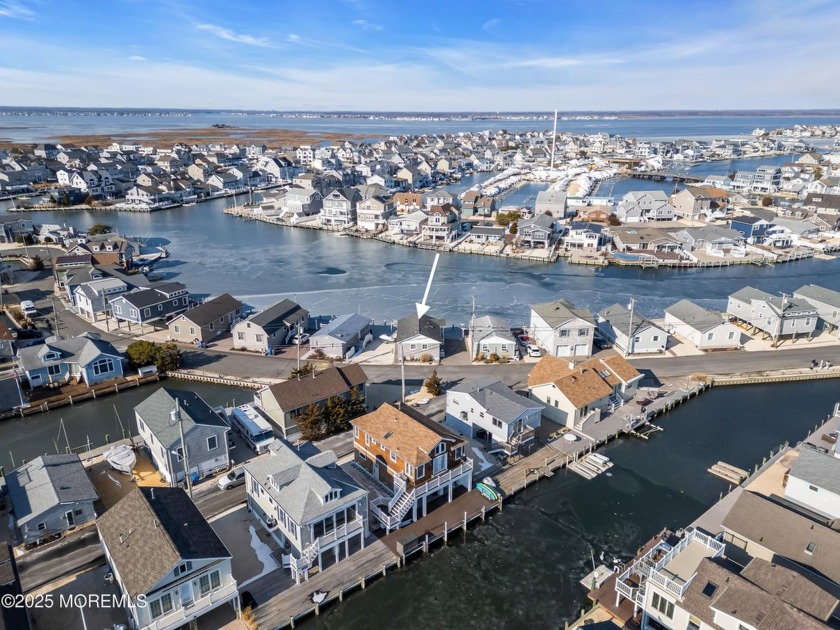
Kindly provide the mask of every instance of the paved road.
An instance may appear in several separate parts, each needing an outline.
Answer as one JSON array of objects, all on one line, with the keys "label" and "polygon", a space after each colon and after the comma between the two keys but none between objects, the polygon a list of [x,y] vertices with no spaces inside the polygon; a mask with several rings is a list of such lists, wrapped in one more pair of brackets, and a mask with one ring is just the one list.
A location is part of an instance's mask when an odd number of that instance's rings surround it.
[{"label": "paved road", "polygon": [[220,490],[216,487],[212,487],[200,494],[194,494],[194,501],[204,516],[208,519],[229,509],[238,505],[246,503],[246,495],[245,484],[229,490]]},{"label": "paved road", "polygon": [[105,556],[95,527],[87,527],[78,532],[71,534],[41,550],[29,553],[18,561],[22,589],[27,592],[60,577],[77,571],[90,564],[99,562]]}]

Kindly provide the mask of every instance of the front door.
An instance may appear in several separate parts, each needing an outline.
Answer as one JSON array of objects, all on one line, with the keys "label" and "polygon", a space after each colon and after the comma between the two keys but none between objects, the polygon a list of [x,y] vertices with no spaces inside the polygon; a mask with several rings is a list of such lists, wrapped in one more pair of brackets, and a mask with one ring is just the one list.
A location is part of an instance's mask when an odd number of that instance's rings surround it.
[{"label": "front door", "polygon": [[67,525],[69,527],[74,527],[75,525],[75,520],[73,511],[71,510],[72,511],[67,511],[65,517],[66,515]]},{"label": "front door", "polygon": [[182,607],[187,607],[193,604],[193,599],[191,587],[190,582],[185,582],[180,587],[180,591]]}]

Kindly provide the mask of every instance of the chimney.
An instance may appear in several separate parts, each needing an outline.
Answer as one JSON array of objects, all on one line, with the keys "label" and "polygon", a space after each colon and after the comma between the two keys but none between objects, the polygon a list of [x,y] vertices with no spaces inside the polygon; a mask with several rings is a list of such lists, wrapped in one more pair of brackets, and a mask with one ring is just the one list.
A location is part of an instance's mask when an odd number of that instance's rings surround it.
[{"label": "chimney", "polygon": [[568,366],[570,370],[574,370],[575,369],[575,365],[574,360],[569,360],[568,362]]}]

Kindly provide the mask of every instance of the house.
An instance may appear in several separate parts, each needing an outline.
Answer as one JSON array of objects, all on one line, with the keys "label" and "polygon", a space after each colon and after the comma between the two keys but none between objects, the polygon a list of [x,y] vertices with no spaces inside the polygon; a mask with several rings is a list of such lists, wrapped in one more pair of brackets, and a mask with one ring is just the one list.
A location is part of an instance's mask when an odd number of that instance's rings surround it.
[{"label": "house", "polygon": [[562,298],[553,302],[531,305],[530,312],[529,335],[534,339],[537,345],[543,348],[551,355],[561,357],[588,356],[592,355],[594,333],[596,326],[592,314],[589,310],[577,307],[568,300]]},{"label": "house", "polygon": [[437,363],[442,356],[444,340],[443,336],[444,320],[432,318],[424,314],[419,320],[415,313],[399,320],[397,324],[397,335],[395,351],[399,359],[414,360],[421,360],[427,356]]},{"label": "house", "polygon": [[173,318],[167,325],[169,338],[173,340],[188,343],[198,342],[206,343],[230,329],[242,314],[243,303],[226,293],[209,300]]},{"label": "house", "polygon": [[359,364],[349,364],[345,366],[331,366],[322,371],[313,372],[311,376],[287,380],[258,390],[254,397],[254,402],[269,418],[285,437],[290,438],[299,434],[299,428],[296,421],[311,405],[323,407],[330,398],[356,399],[365,402],[367,376]]},{"label": "house", "polygon": [[615,214],[622,223],[630,223],[650,221],[670,221],[674,219],[675,213],[674,207],[669,203],[667,194],[660,190],[651,190],[647,191],[632,191],[625,194],[622,200],[617,206]]},{"label": "house", "polygon": [[0,222],[0,243],[16,243],[18,238],[23,239],[27,237],[32,237],[34,233],[34,223],[29,219],[5,219]]},{"label": "house", "polygon": [[371,232],[375,232],[384,231],[388,226],[388,221],[395,213],[393,205],[390,200],[378,196],[374,196],[359,202],[357,208],[357,224],[360,229]]},{"label": "house", "polygon": [[158,470],[165,481],[173,485],[184,481],[185,457],[188,463],[192,479],[202,478],[230,465],[227,435],[230,429],[221,416],[217,413],[199,396],[192,392],[163,387],[148,397],[134,408],[138,432]]},{"label": "house", "polygon": [[321,193],[311,188],[307,188],[295,185],[291,185],[287,190],[282,200],[284,210],[282,217],[289,220],[293,217],[306,217],[316,215],[322,211],[323,205],[323,199]]},{"label": "house", "polygon": [[772,225],[771,221],[755,216],[740,216],[731,218],[729,224],[729,228],[740,233],[746,242],[762,244],[769,229]]},{"label": "house", "polygon": [[323,198],[323,207],[320,214],[322,226],[338,229],[345,229],[356,226],[357,220],[357,206],[362,197],[355,188],[337,188]]},{"label": "house", "polygon": [[666,308],[664,323],[666,328],[670,334],[678,334],[690,342],[700,350],[710,350],[737,349],[741,347],[741,330],[735,325],[724,319],[720,312],[708,310],[688,300],[684,299]]},{"label": "house", "polygon": [[93,333],[84,333],[76,337],[64,339],[56,337],[48,337],[42,345],[29,346],[18,350],[17,365],[24,373],[30,388],[38,387],[51,383],[83,382],[89,386],[104,381],[123,377],[123,357],[110,343],[103,340]]},{"label": "house", "polygon": [[424,205],[421,193],[407,192],[398,192],[394,194],[394,204],[397,212],[401,214],[412,212],[423,209]]},{"label": "house", "polygon": [[488,315],[472,319],[468,339],[470,356],[474,359],[480,355],[487,357],[494,355],[498,357],[518,358],[518,350],[517,341],[511,333],[508,321],[495,316]]},{"label": "house", "polygon": [[136,247],[130,241],[113,234],[102,234],[88,237],[88,242],[76,245],[67,251],[67,256],[90,255],[95,265],[118,265],[128,268],[132,263]]},{"label": "house", "polygon": [[528,387],[531,398],[544,404],[543,416],[570,428],[581,429],[587,421],[597,422],[602,415],[614,412],[634,397],[643,375],[622,357],[614,353],[605,357],[595,357],[576,365],[572,361],[547,355],[543,356],[530,372],[528,378]]},{"label": "house", "polygon": [[572,221],[569,225],[568,231],[563,240],[565,249],[579,249],[597,251],[601,250],[606,245],[607,239],[603,232],[604,226],[590,222],[576,221]]},{"label": "house", "polygon": [[482,225],[475,226],[468,232],[467,241],[472,243],[487,244],[501,243],[506,235],[506,228],[502,226]]},{"label": "house", "polygon": [[237,583],[233,576],[230,553],[185,491],[179,488],[137,487],[96,520],[96,525],[108,565],[122,593],[132,626],[139,630],[174,630],[186,625],[196,626],[195,620],[224,605],[230,605],[235,613],[239,615],[239,596]]},{"label": "house", "polygon": [[6,478],[6,486],[11,506],[23,543],[28,545],[47,541],[56,535],[60,535],[96,518],[94,504],[99,498],[78,455],[74,453],[67,454],[45,455],[38,457],[14,470]]},{"label": "house", "polygon": [[807,301],[791,298],[785,295],[778,297],[751,287],[745,287],[729,296],[726,313],[734,318],[762,331],[776,342],[781,337],[812,336],[816,328],[818,318],[817,309]]},{"label": "house", "polygon": [[660,228],[642,226],[634,227],[616,227],[610,228],[615,249],[620,252],[646,251],[651,252],[679,252],[682,248],[682,244],[668,232]]},{"label": "house", "polygon": [[840,194],[808,193],[803,203],[803,209],[824,214],[828,214],[835,215],[840,214]]},{"label": "house", "polygon": [[683,244],[683,249],[687,251],[703,250],[707,253],[714,255],[734,255],[743,254],[747,252],[743,249],[744,239],[741,233],[733,229],[715,225],[709,225],[699,228],[688,228],[675,232],[674,237]]},{"label": "house", "polygon": [[724,557],[725,544],[695,528],[690,528],[679,536],[666,531],[644,546],[646,550],[618,575],[615,584],[617,607],[625,597],[632,602],[634,614],[641,611],[641,628],[676,628],[693,629],[720,628],[768,630],[825,628],[837,609],[838,598],[819,585],[812,577],[760,558],[745,558],[742,568]]},{"label": "house", "polygon": [[729,203],[729,197],[727,192],[719,188],[700,186],[690,186],[671,196],[671,202],[676,217],[694,221],[709,220],[724,216]]},{"label": "house", "polygon": [[620,304],[614,304],[599,312],[596,317],[598,332],[626,355],[637,354],[665,353],[669,337],[668,332],[632,309]]},{"label": "house", "polygon": [[357,352],[362,350],[365,344],[372,339],[371,328],[372,322],[369,317],[353,313],[338,316],[310,336],[310,349],[314,351],[321,350],[327,357],[348,358]]},{"label": "house", "polygon": [[166,282],[155,284],[124,293],[110,300],[111,316],[116,319],[118,323],[123,321],[128,322],[129,326],[133,323],[142,325],[165,320],[184,311],[189,308],[189,295],[185,286],[178,282]]},{"label": "house", "polygon": [[419,235],[428,221],[428,216],[423,210],[418,210],[410,213],[392,217],[387,221],[389,234]]},{"label": "house", "polygon": [[535,201],[534,211],[535,215],[545,214],[559,219],[564,217],[566,212],[567,194],[562,191],[548,190],[538,191]]},{"label": "house", "polygon": [[817,314],[821,322],[822,329],[828,331],[836,331],[837,335],[840,336],[840,293],[817,285],[810,284],[805,285],[794,291],[793,298],[800,301],[811,305],[817,310]]},{"label": "house", "polygon": [[832,452],[825,453],[809,448],[801,448],[787,475],[785,487],[785,499],[809,511],[834,521],[840,517],[840,453],[835,442]]},{"label": "house", "polygon": [[405,520],[414,521],[426,515],[438,505],[451,502],[459,489],[464,493],[472,488],[473,463],[465,454],[465,440],[439,423],[431,420],[407,406],[385,403],[376,410],[353,420],[355,462],[372,477],[393,493],[389,496],[379,497],[370,502],[370,511],[377,523],[389,532],[400,527]]},{"label": "house", "polygon": [[519,220],[515,241],[517,247],[524,248],[534,249],[538,248],[547,249],[553,244],[556,223],[553,217],[545,213],[541,213],[532,218]]},{"label": "house", "polygon": [[104,278],[77,285],[74,290],[73,301],[81,315],[94,322],[98,321],[100,315],[104,315],[106,320],[110,315],[110,300],[114,297],[127,291],[129,287],[125,282],[117,278]]},{"label": "house", "polygon": [[421,197],[423,202],[424,207],[428,210],[435,206],[452,205],[454,204],[454,198],[452,194],[444,189],[438,189],[425,193],[423,193]]},{"label": "house", "polygon": [[448,203],[443,205],[435,205],[430,208],[428,212],[428,218],[425,224],[421,226],[421,233],[424,240],[450,242],[454,240],[459,236],[461,229],[461,225],[458,213],[454,206]]},{"label": "house", "polygon": [[509,455],[514,454],[533,442],[536,430],[540,425],[543,405],[516,393],[502,382],[490,376],[477,381],[461,383],[447,390],[446,399],[446,422],[460,433],[466,435],[470,438],[484,441],[490,449],[501,448]]},{"label": "house", "polygon": [[234,349],[266,353],[281,345],[288,344],[292,336],[308,326],[309,313],[298,304],[285,298],[280,302],[242,321],[237,322],[232,328],[233,344]]},{"label": "house", "polygon": [[337,464],[337,459],[334,451],[315,452],[306,458],[298,448],[277,439],[269,448],[270,455],[245,464],[247,501],[249,509],[287,555],[292,577],[298,584],[309,577],[309,570],[316,565],[320,572],[363,548],[369,533],[368,512],[368,492]]},{"label": "house", "polygon": [[747,557],[758,558],[827,579],[836,584],[840,584],[840,531],[825,525],[825,520],[802,512],[790,503],[783,503],[745,490],[737,498],[722,522],[722,538],[727,546],[727,556],[736,562],[744,562]]}]

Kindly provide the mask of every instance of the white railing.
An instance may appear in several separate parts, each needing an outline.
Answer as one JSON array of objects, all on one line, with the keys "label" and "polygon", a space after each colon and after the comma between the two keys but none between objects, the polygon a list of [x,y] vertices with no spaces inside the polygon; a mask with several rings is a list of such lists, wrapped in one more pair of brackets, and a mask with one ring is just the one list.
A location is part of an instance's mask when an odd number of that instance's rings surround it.
[{"label": "white railing", "polygon": [[473,461],[467,457],[467,461],[454,469],[448,470],[425,483],[415,488],[414,492],[417,497],[421,496],[435,490],[468,471],[471,471],[473,467]]},{"label": "white railing", "polygon": [[379,507],[372,503],[369,506],[370,511],[379,522],[383,524],[389,530],[397,529],[401,522],[399,518],[393,517],[379,508]]},{"label": "white railing", "polygon": [[348,535],[356,532],[364,526],[364,521],[361,515],[358,513],[354,519],[326,534],[318,538],[315,542],[322,548],[331,543]]},{"label": "white railing", "polygon": [[652,571],[648,579],[652,582],[662,587],[673,594],[681,598],[689,583],[682,580],[677,581],[667,577],[658,571]]},{"label": "white railing", "polygon": [[221,588],[211,592],[207,595],[196,600],[187,606],[178,609],[142,628],[142,630],[167,630],[182,626],[187,617],[202,615],[221,601],[229,598],[233,595],[238,593],[236,580],[232,580],[229,584]]},{"label": "white railing", "polygon": [[638,587],[632,587],[623,582],[620,578],[616,582],[616,591],[621,595],[632,601],[635,601],[637,590],[638,592]]},{"label": "white railing", "polygon": [[413,490],[409,493],[403,494],[400,501],[396,502],[390,512],[390,514],[400,522],[402,521],[408,511],[414,503],[416,490]]}]

